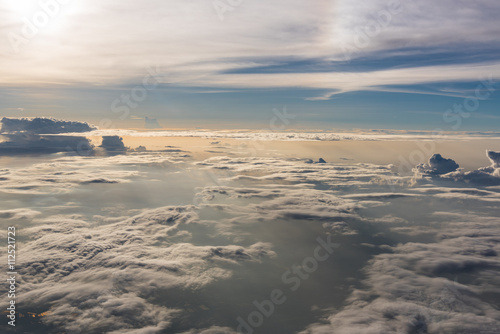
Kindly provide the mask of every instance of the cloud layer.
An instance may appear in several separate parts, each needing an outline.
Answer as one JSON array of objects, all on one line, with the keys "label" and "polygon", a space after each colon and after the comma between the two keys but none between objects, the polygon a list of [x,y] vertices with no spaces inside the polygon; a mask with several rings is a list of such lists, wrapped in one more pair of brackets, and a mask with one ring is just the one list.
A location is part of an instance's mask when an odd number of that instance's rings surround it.
[{"label": "cloud layer", "polygon": [[[353,1],[319,1],[306,5],[300,1],[261,1],[224,5],[223,14],[214,4],[221,2],[145,1],[142,6],[110,0],[102,2],[69,3],[60,7],[58,12],[46,26],[14,47],[7,37],[14,34],[22,37],[23,17],[30,19],[36,13],[43,10],[37,6],[23,10],[13,5],[3,4],[2,53],[9,56],[2,68],[3,84],[20,85],[46,83],[72,84],[76,83],[118,85],[141,79],[150,68],[161,68],[156,75],[164,83],[181,86],[208,87],[212,89],[257,88],[288,88],[295,87],[323,89],[330,93],[310,98],[328,98],[329,94],[362,90],[399,90],[408,88],[394,86],[454,82],[476,82],[478,73],[485,75],[498,73],[498,61],[490,55],[498,51],[495,16],[500,10],[498,2],[488,1],[477,3],[446,1],[434,2],[426,0],[416,4],[410,1],[373,1],[368,5]],[[405,63],[405,68],[392,68],[383,58]],[[112,13],[123,13],[120,19],[113,19]],[[473,47],[476,56],[465,52]],[[91,26],[81,27],[88,21],[94,22]],[[77,61],[78,56],[87,60],[83,63]],[[442,89],[431,93],[446,94]],[[451,54],[454,65],[448,65]],[[368,57],[376,62],[364,62]],[[351,68],[346,60],[353,60]],[[277,18],[276,12],[284,13]]]},{"label": "cloud layer", "polygon": [[[499,269],[500,235],[497,227],[499,187],[464,181],[465,174],[452,161],[436,155],[429,164],[418,170],[427,178],[426,183],[412,183],[411,178],[392,174],[391,167],[371,164],[311,164],[299,159],[219,156],[196,162],[181,152],[135,152],[127,155],[58,158],[28,166],[10,167],[1,171],[1,191],[10,195],[16,206],[0,210],[2,219],[23,224],[22,252],[19,258],[19,306],[25,312],[49,312],[36,323],[38,332],[97,333],[235,333],[238,316],[244,317],[254,309],[253,301],[269,298],[269,292],[278,287],[288,292],[287,301],[258,329],[264,332],[343,333],[465,333],[496,330],[500,325],[495,297],[500,291]],[[298,292],[290,292],[280,281],[282,273],[311,254],[311,242],[319,236],[329,236],[342,247],[305,280]],[[487,151],[492,163],[490,174],[498,167],[498,153]],[[38,207],[30,201],[34,196],[49,195]],[[157,202],[131,197],[132,193],[159,198]],[[182,184],[194,181],[186,195],[176,179]],[[115,207],[97,208],[107,198]],[[150,203],[165,203],[152,208]],[[106,196],[95,199],[101,191]]]}]

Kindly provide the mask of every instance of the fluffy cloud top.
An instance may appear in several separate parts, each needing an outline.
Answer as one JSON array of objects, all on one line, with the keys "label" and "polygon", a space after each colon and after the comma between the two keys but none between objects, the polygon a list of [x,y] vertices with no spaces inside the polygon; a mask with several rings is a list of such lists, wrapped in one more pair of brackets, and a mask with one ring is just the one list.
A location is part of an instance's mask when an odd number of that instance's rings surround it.
[{"label": "fluffy cloud top", "polygon": [[491,162],[491,166],[480,168],[476,170],[465,172],[461,170],[457,170],[459,166],[456,162],[451,159],[442,158],[440,154],[436,154],[430,159],[428,164],[422,164],[418,165],[413,169],[415,178],[416,181],[423,180],[430,176],[431,177],[437,177],[443,180],[453,180],[453,181],[470,183],[485,186],[493,186],[500,185],[500,152],[498,152],[487,150],[486,155]]},{"label": "fluffy cloud top", "polygon": [[100,147],[104,148],[107,151],[116,153],[123,152],[127,151],[127,146],[126,148],[123,142],[123,138],[122,138],[118,136],[103,136],[102,139],[102,143]]},{"label": "fluffy cloud top", "polygon": [[87,138],[82,136],[62,135],[58,134],[73,133],[81,133],[96,130],[96,128],[91,126],[87,123],[83,122],[57,120],[50,118],[9,118],[5,117],[1,120],[2,126],[0,133],[6,140],[0,143],[0,155],[33,154],[48,154],[60,152],[75,152],[80,155],[89,155],[93,154],[93,146]]},{"label": "fluffy cloud top", "polygon": [[440,154],[434,154],[429,160],[428,164],[421,164],[415,167],[415,170],[420,173],[432,175],[437,175],[446,174],[450,172],[456,171],[459,167],[459,166],[454,160],[450,159],[443,158]]},{"label": "fluffy cloud top", "polygon": [[488,158],[489,158],[492,163],[492,168],[499,169],[500,167],[500,152],[496,152],[488,150],[487,153]]},{"label": "fluffy cloud top", "polygon": [[[31,154],[47,154],[61,152],[68,152],[83,156],[89,156],[96,153],[94,146],[88,138],[76,135],[79,133],[87,133],[98,129],[84,122],[69,121],[50,118],[8,118],[4,117],[2,120],[2,128],[0,134],[7,140],[0,143],[0,155]],[[102,143],[99,147],[104,149],[106,153],[118,154],[124,153],[129,149],[124,145],[122,137],[117,136],[102,136]]]}]

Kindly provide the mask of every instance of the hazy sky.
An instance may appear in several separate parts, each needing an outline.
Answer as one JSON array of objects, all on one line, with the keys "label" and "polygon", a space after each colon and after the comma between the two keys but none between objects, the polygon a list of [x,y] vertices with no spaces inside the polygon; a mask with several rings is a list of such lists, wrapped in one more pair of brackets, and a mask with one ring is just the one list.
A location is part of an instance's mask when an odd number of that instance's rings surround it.
[{"label": "hazy sky", "polygon": [[[491,0],[478,1],[444,0],[437,1],[377,0],[372,1],[224,0],[148,0],[144,1],[114,0],[41,0],[0,0],[0,111],[5,116],[49,116],[98,122],[108,118],[116,124],[128,119],[141,126],[143,116],[157,117],[164,127],[182,125],[191,127],[222,126],[242,128],[258,124],[267,124],[273,109],[287,107],[288,112],[297,116],[293,127],[347,127],[420,129],[471,130],[496,130],[500,119],[498,87],[484,86],[482,79],[500,80],[500,30],[497,20],[500,13],[500,2]],[[470,116],[456,109],[445,115],[456,104],[470,111]],[[458,128],[452,128],[454,117],[464,118]]]}]

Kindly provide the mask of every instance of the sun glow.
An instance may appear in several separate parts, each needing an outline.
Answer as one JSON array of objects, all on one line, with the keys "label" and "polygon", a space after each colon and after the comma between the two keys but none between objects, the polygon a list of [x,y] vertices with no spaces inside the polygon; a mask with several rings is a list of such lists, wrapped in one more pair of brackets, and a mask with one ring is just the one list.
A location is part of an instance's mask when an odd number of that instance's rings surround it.
[{"label": "sun glow", "polygon": [[19,17],[28,17],[34,14],[36,11],[41,9],[39,2],[35,0],[12,0],[5,3],[8,11],[13,15]]},{"label": "sun glow", "polygon": [[25,41],[30,40],[37,35],[59,35],[65,30],[64,28],[68,20],[68,14],[74,14],[76,7],[76,2],[72,0],[47,0],[43,1],[31,0],[21,0],[19,1],[10,1],[4,4],[6,11],[10,13],[11,17],[22,24],[22,37]]}]

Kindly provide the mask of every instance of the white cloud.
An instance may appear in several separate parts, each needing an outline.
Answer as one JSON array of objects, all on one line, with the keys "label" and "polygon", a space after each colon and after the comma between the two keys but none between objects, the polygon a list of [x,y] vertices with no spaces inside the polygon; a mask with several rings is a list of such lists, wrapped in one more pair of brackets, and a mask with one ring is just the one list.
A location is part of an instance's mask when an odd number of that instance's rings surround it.
[{"label": "white cloud", "polygon": [[20,133],[18,134],[13,134],[1,135],[8,140],[0,142],[0,155],[12,155],[35,154],[48,154],[64,152],[74,153],[85,156],[91,155],[94,153],[92,144],[86,137],[74,136],[62,136],[42,135],[44,136]]},{"label": "white cloud", "polygon": [[[500,280],[496,277],[500,266],[498,242],[500,237],[495,216],[487,216],[498,212],[494,204],[500,197],[495,189],[486,190],[467,187],[458,188],[429,183],[426,188],[408,187],[402,183],[395,186],[394,192],[380,192],[383,187],[375,180],[387,173],[386,167],[371,165],[341,166],[330,164],[319,164],[303,166],[304,162],[276,159],[219,157],[206,160],[202,165],[215,170],[225,167],[224,171],[235,175],[219,180],[226,185],[205,187],[202,192],[208,205],[236,215],[232,223],[251,223],[258,220],[267,222],[282,219],[309,219],[320,222],[324,216],[328,222],[324,226],[330,233],[347,237],[360,237],[369,225],[382,232],[375,236],[401,239],[402,234],[411,240],[427,240],[396,243],[392,246],[371,244],[372,248],[379,249],[383,254],[375,255],[364,269],[366,277],[362,284],[356,284],[343,308],[330,313],[327,323],[312,324],[302,333],[364,333],[368,334],[397,333],[441,332],[466,333],[491,330],[500,327],[500,314],[484,294],[500,292]],[[441,172],[455,167],[452,160],[434,159],[432,166],[427,166],[435,176],[434,168]],[[262,199],[258,203],[237,207],[227,205],[223,198],[236,200],[240,198]],[[332,188],[320,191],[310,188],[310,184],[331,184]],[[237,188],[226,182],[249,182],[245,188]],[[433,210],[444,208],[450,211],[433,213]],[[458,282],[453,281],[453,276],[460,278]],[[363,199],[377,199],[365,203]],[[493,160],[496,155],[489,153]],[[248,172],[252,177],[245,177]]]},{"label": "white cloud", "polygon": [[192,207],[167,207],[147,211],[125,220],[96,227],[86,221],[56,217],[49,217],[39,221],[37,226],[23,231],[31,239],[23,245],[23,256],[18,263],[23,294],[17,300],[28,305],[23,312],[28,312],[32,306],[50,312],[43,320],[43,324],[72,332],[85,332],[92,333],[100,331],[127,333],[133,329],[138,333],[158,333],[168,327],[180,311],[175,308],[162,306],[152,301],[157,293],[168,291],[173,293],[179,289],[197,290],[216,281],[231,278],[233,266],[237,266],[247,261],[258,261],[275,255],[269,244],[257,243],[247,247],[233,245],[219,246],[197,246],[181,240],[189,237],[179,232],[185,225],[195,223],[198,218]]},{"label": "white cloud", "polygon": [[[380,130],[373,129],[353,131],[352,132],[338,131],[324,131],[320,132],[302,131],[291,129],[281,132],[266,130],[255,131],[249,130],[189,130],[179,131],[175,130],[155,131],[141,131],[117,129],[100,129],[94,131],[81,134],[88,136],[120,136],[143,137],[197,137],[215,139],[227,139],[250,140],[256,141],[245,144],[250,147],[262,141],[330,141],[353,140],[361,141],[418,140],[436,140],[436,133],[429,131]],[[454,140],[458,141],[487,138],[492,139],[499,138],[500,133],[492,132],[443,132],[447,140]],[[76,133],[72,133],[68,135],[79,135]]]},{"label": "white cloud", "polygon": [[[333,332],[338,333],[417,333],[421,332],[444,333],[448,332],[465,333],[492,330],[500,326],[500,313],[484,298],[483,283],[491,287],[492,291],[498,291],[500,281],[490,275],[499,269],[500,263],[496,255],[499,250],[495,242],[500,236],[495,227],[495,217],[468,216],[476,223],[484,222],[480,228],[472,228],[469,221],[448,221],[440,226],[441,239],[431,243],[407,243],[392,247],[391,252],[375,256],[366,269],[367,277],[362,288],[354,289],[344,309],[330,316],[328,320],[329,324],[314,324],[302,333],[312,334]],[[466,283],[456,282],[445,278],[450,275],[460,275],[465,273],[475,273],[472,281]]]},{"label": "white cloud", "polygon": [[0,210],[0,218],[5,219],[13,219],[17,220],[24,219],[31,219],[35,217],[41,213],[41,212],[29,209],[13,209],[9,210]]},{"label": "white cloud", "polygon": [[108,152],[117,153],[126,152],[127,150],[123,142],[123,138],[122,138],[118,136],[103,136],[102,139],[102,144],[99,146],[103,148]]},{"label": "white cloud", "polygon": [[[372,1],[368,4],[357,1],[316,1],[310,4],[295,0],[251,1],[234,7],[220,20],[212,2],[149,0],[138,4],[110,1],[75,3],[66,5],[47,28],[43,28],[21,48],[21,52],[15,56],[6,36],[0,51],[7,59],[0,68],[3,74],[1,83],[15,85],[38,85],[43,83],[111,85],[134,82],[143,77],[149,67],[159,67],[163,82],[184,86],[196,86],[225,89],[244,88],[302,87],[328,90],[334,92],[386,89],[383,85],[405,85],[451,81],[477,81],[477,76],[498,73],[498,63],[486,64],[456,64],[448,66],[418,66],[414,68],[370,71],[358,73],[316,73],[304,70],[300,73],[286,74],[221,74],[227,71],[287,62],[291,60],[308,60],[321,63],[332,59],[343,60],[346,47],[355,59],[368,55],[375,59],[393,55],[420,56],[424,53],[452,53],[472,48],[487,50],[498,41],[495,13],[499,11],[498,3],[493,1],[475,3],[446,0],[438,3],[428,0],[417,3],[406,1]],[[2,7],[4,25],[0,31],[2,37],[12,33],[21,34],[23,14],[30,18],[33,13],[19,13],[5,2]],[[389,18],[381,11],[392,12]],[[117,12],[121,13],[119,18],[113,15]]]},{"label": "white cloud", "polygon": [[476,170],[465,172],[461,170],[455,171],[458,167],[457,163],[450,159],[443,159],[439,154],[432,156],[428,164],[422,164],[417,166],[413,169],[416,182],[425,180],[427,176],[439,176],[443,180],[451,180],[485,186],[495,186],[500,185],[500,181],[499,152],[487,150],[486,154],[491,162],[491,166],[480,168]]},{"label": "white cloud", "polygon": [[[126,203],[89,218],[72,203],[68,208],[53,206],[49,212],[31,209],[4,211],[8,217],[18,214],[34,221],[22,231],[29,239],[23,243],[23,255],[19,263],[22,292],[19,299],[26,311],[35,305],[44,311],[50,311],[41,324],[69,332],[161,333],[177,327],[182,334],[233,333],[236,322],[211,318],[210,313],[245,309],[246,301],[250,306],[264,283],[276,271],[278,281],[284,268],[289,266],[290,254],[301,248],[308,248],[307,238],[319,231],[333,236],[344,243],[344,248],[335,255],[334,273],[324,276],[311,274],[311,286],[321,286],[322,295],[335,289],[338,281],[345,289],[334,290],[346,298],[326,298],[319,312],[310,315],[311,324],[297,329],[309,333],[362,333],[475,332],[500,326],[500,314],[489,297],[500,292],[499,230],[497,202],[500,196],[497,188],[477,188],[471,183],[447,183],[437,176],[424,185],[409,187],[406,178],[391,174],[390,167],[371,164],[309,164],[299,159],[215,157],[199,162],[189,160],[174,153],[165,154],[149,152],[109,157],[67,157],[25,168],[4,170],[1,176],[11,186],[18,180],[32,179],[33,185],[41,183],[43,178],[61,178],[38,189],[43,194],[50,194],[63,185],[66,197],[79,191],[83,180],[113,179],[120,183],[133,182],[150,168],[161,168],[161,175],[175,174],[179,165],[185,170],[212,173],[212,182],[197,184],[198,205],[177,205],[148,210],[127,208]],[[198,312],[204,300],[213,300],[212,291],[217,291],[218,308]],[[248,294],[236,295],[231,289],[238,285],[255,286]],[[296,295],[301,303],[315,305],[319,297],[308,294],[307,299]],[[391,186],[382,182],[389,176],[401,181]],[[237,303],[226,303],[228,296],[237,298]],[[278,316],[265,321],[276,322],[283,320]],[[497,155],[489,153],[493,165]],[[321,316],[327,314],[328,320],[321,322]],[[294,323],[294,318],[288,315],[287,321]],[[103,184],[109,189],[117,184]]]}]

